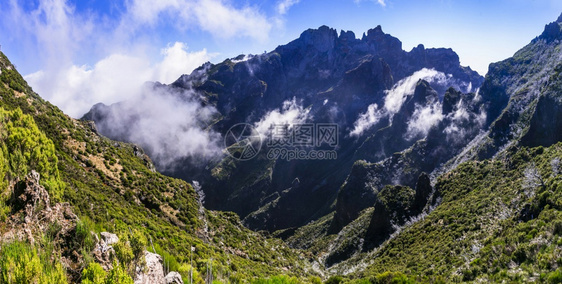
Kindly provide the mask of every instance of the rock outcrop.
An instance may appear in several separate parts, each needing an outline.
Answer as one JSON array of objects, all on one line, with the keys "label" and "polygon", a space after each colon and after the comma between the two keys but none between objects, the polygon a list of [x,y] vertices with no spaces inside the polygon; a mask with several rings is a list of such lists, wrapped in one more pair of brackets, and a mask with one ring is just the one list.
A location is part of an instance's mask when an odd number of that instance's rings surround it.
[{"label": "rock outcrop", "polygon": [[69,245],[69,240],[73,240],[76,235],[76,225],[79,220],[69,203],[61,203],[51,204],[49,193],[44,186],[40,184],[40,174],[33,170],[23,180],[13,185],[13,194],[10,201],[12,208],[12,216],[7,220],[5,233],[1,237],[2,242],[9,242],[13,240],[26,241],[33,245],[41,238],[48,234],[52,241],[52,245],[61,247],[60,254],[60,261],[65,268],[70,271],[79,271],[83,260],[76,247]]},{"label": "rock outcrop", "polygon": [[165,279],[163,265],[163,258],[159,255],[148,251],[144,251],[144,266],[137,266],[135,272],[134,284],[165,284]]},{"label": "rock outcrop", "polygon": [[11,200],[14,213],[8,221],[8,228],[12,228],[1,238],[6,241],[10,239],[26,240],[33,244],[35,241],[35,237],[43,234],[51,224],[56,224],[60,229],[56,231],[54,238],[62,238],[70,236],[75,229],[78,218],[73,212],[72,209],[68,203],[58,203],[51,205],[49,195],[47,191],[40,183],[40,174],[33,170],[25,179],[14,185],[12,200]]},{"label": "rock outcrop", "polygon": [[98,237],[97,234],[95,235],[96,243],[92,253],[94,257],[95,261],[99,263],[105,271],[110,271],[113,267],[113,260],[115,256],[115,251],[112,245],[118,242],[119,238],[114,234],[106,232],[101,232],[101,241]]},{"label": "rock outcrop", "polygon": [[167,274],[165,278],[165,284],[182,284],[184,283],[180,274],[177,272],[172,271]]},{"label": "rock outcrop", "polygon": [[368,169],[365,162],[361,161],[357,161],[354,165],[348,178],[339,191],[336,204],[336,211],[330,229],[331,232],[336,233],[347,224],[358,217],[359,213],[366,208],[373,206],[377,199],[378,190],[376,181],[369,180]]}]

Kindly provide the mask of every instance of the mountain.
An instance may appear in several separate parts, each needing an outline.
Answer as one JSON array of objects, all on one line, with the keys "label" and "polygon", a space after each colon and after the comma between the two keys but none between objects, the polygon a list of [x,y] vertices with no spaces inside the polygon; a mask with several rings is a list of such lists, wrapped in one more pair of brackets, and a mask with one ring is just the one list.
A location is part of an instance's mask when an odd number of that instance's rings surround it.
[{"label": "mountain", "polygon": [[[562,15],[557,21],[547,25],[544,32],[508,59],[491,65],[482,86],[473,99],[487,101],[487,112],[482,128],[474,131],[472,138],[467,137],[455,155],[447,155],[429,176],[420,172],[436,156],[427,150],[432,140],[442,139],[446,131],[438,125],[428,135],[426,139],[378,163],[356,162],[346,182],[340,190],[335,211],[297,230],[287,241],[292,246],[310,250],[334,273],[350,274],[354,277],[379,277],[386,272],[389,278],[410,276],[419,281],[460,281],[493,282],[509,281],[558,283],[562,279],[558,254],[561,248],[558,226],[560,209],[557,199],[561,193],[559,185],[560,137],[560,68],[561,60],[560,51],[562,24]],[[372,184],[392,174],[399,179],[394,186],[377,187]],[[450,89],[443,102],[444,113],[446,101],[458,101],[460,97],[467,96]],[[429,203],[420,211],[419,204],[429,194]],[[388,179],[380,184],[392,183]],[[311,235],[318,241],[309,240]]]},{"label": "mountain", "polygon": [[0,53],[0,272],[0,283],[77,283],[139,283],[146,279],[152,283],[163,283],[165,275],[172,279],[189,281],[191,267],[190,254],[193,258],[193,273],[196,283],[202,283],[204,277],[211,277],[206,267],[212,264],[214,278],[221,281],[265,277],[279,274],[305,276],[315,274],[302,253],[287,247],[283,242],[246,229],[235,214],[208,210],[201,205],[202,195],[197,184],[165,176],[155,171],[151,159],[136,145],[111,140],[100,135],[93,123],[72,119],[33,92],[4,54]]},{"label": "mountain", "polygon": [[[305,31],[300,38],[269,53],[234,58],[215,65],[209,63],[169,85],[148,83],[140,97],[110,106],[97,105],[81,120],[72,119],[34,93],[4,55],[0,53],[0,244],[0,283],[153,283],[189,282],[192,253],[195,283],[205,279],[241,283],[341,283],[562,282],[562,198],[560,120],[562,16],[511,58],[491,65],[484,79],[460,63],[452,50],[417,47],[410,52],[402,51],[400,41],[376,27],[358,40],[352,33],[323,28]],[[323,134],[321,143],[308,144],[311,132]],[[312,158],[312,150],[322,154],[326,159]],[[157,169],[182,178],[176,179],[159,173]],[[111,140],[106,135],[126,142]]]},{"label": "mountain", "polygon": [[[460,66],[458,55],[450,49],[417,47],[408,52],[402,49],[402,43],[396,38],[384,33],[380,26],[370,30],[359,39],[351,32],[342,32],[324,26],[303,32],[299,38],[268,53],[257,55],[242,55],[215,65],[208,63],[170,85],[153,84],[147,87],[147,93],[165,97],[172,96],[184,101],[192,101],[201,109],[211,109],[212,114],[205,119],[196,119],[200,125],[194,128],[224,136],[233,125],[245,122],[259,131],[267,139],[255,159],[242,161],[220,153],[206,159],[195,154],[175,161],[172,166],[155,158],[157,168],[169,175],[187,180],[195,179],[200,182],[206,195],[205,207],[236,212],[247,226],[255,230],[277,231],[299,227],[332,211],[342,186],[358,160],[377,162],[424,140],[433,124],[439,124],[441,130],[446,129],[452,133],[446,137],[441,135],[424,147],[425,151],[434,152],[435,158],[413,172],[406,184],[412,186],[422,171],[431,172],[438,164],[446,161],[459,151],[465,141],[471,139],[490,123],[482,120],[490,108],[499,108],[486,97],[477,101],[473,92],[482,84],[483,78],[469,68]],[[337,124],[337,145],[289,146],[278,150],[295,149],[308,152],[319,150],[335,151],[337,159],[270,159],[266,154],[276,149],[267,143],[272,136],[271,123],[296,125],[307,124]],[[167,144],[155,150],[150,141],[143,145],[144,138],[138,139],[136,133],[145,132],[144,127],[148,111],[137,111],[138,99],[109,106],[96,105],[82,119],[94,120],[100,133],[114,139],[141,143],[152,158]],[[359,206],[347,219],[352,219],[364,206]],[[388,183],[392,178],[389,173],[381,182]],[[450,147],[453,134],[456,142]],[[164,109],[160,116],[171,111]],[[462,135],[454,132],[462,128]],[[458,90],[447,90],[452,85]]]},{"label": "mountain", "polygon": [[[458,56],[451,49],[426,49],[422,44],[408,52],[403,50],[399,40],[382,32],[381,26],[370,30],[359,39],[351,32],[338,32],[325,26],[303,32],[299,38],[268,53],[232,58],[216,65],[208,63],[170,85],[152,85],[180,97],[196,95],[198,103],[215,111],[201,128],[211,132],[225,134],[232,125],[243,122],[270,136],[279,129],[266,123],[304,124],[333,123],[338,125],[338,143],[336,147],[312,147],[316,150],[336,150],[337,160],[268,159],[267,153],[278,148],[266,144],[253,160],[245,161],[223,154],[196,164],[190,156],[178,162],[175,169],[163,171],[181,178],[196,177],[204,187],[207,207],[236,212],[247,226],[256,230],[265,229],[282,238],[292,247],[312,252],[314,262],[329,275],[344,274],[351,279],[367,277],[373,282],[395,279],[422,281],[549,281],[555,284],[561,277],[558,254],[560,250],[558,194],[560,149],[560,62],[561,18],[545,26],[544,32],[508,59],[491,64],[485,78],[459,64]],[[85,117],[94,120],[101,131],[120,139],[132,139],[111,125],[124,124],[117,114],[126,113],[128,102],[119,105],[94,107]],[[290,149],[311,150],[305,147],[285,147]]]}]

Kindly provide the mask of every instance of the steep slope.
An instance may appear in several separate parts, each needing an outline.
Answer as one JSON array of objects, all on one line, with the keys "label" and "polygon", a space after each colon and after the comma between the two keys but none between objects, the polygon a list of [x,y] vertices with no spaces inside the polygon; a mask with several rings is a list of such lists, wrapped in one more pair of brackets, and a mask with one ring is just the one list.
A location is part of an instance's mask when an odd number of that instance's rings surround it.
[{"label": "steep slope", "polygon": [[[113,266],[107,277],[119,277],[126,280],[135,277],[135,267],[145,249],[160,254],[168,270],[179,271],[184,279],[188,279],[190,248],[194,247],[193,257],[195,273],[207,277],[204,271],[211,260],[216,278],[249,279],[254,277],[281,274],[308,275],[306,263],[299,252],[287,248],[281,241],[268,238],[244,228],[236,215],[206,210],[201,206],[201,199],[192,185],[184,181],[167,177],[155,171],[150,159],[139,146],[110,140],[98,134],[93,123],[71,119],[58,109],[42,99],[29,87],[4,54],[0,55],[0,233],[3,237],[0,246],[1,283],[15,280],[48,283],[71,281],[77,282],[91,272],[82,269],[93,267],[94,259],[99,262],[97,234],[107,231],[117,234],[122,241],[114,245]],[[27,266],[27,261],[37,261],[37,266]]]},{"label": "steep slope", "polygon": [[438,179],[436,186],[442,197],[442,202],[436,209],[418,222],[403,227],[400,233],[389,240],[375,253],[369,256],[372,260],[368,269],[358,275],[363,277],[389,271],[398,271],[411,275],[433,278],[441,276],[448,281],[500,282],[505,281],[558,283],[562,271],[559,267],[562,247],[559,225],[561,218],[560,196],[562,192],[558,167],[562,144],[558,143],[548,148],[510,148],[495,159],[481,162],[468,162]]},{"label": "steep slope", "polygon": [[[459,280],[499,281],[504,280],[545,281],[550,277],[556,282],[561,272],[557,270],[560,246],[555,228],[542,223],[552,218],[553,224],[557,222],[560,209],[554,196],[559,195],[560,129],[558,123],[560,112],[560,52],[561,17],[555,22],[547,25],[543,34],[505,61],[492,64],[481,89],[475,98],[487,102],[489,129],[464,142],[469,144],[450,160],[446,161],[449,154],[445,154],[431,175],[436,184],[432,187],[419,173],[431,159],[432,154],[424,151],[424,144],[443,135],[445,128],[435,127],[425,140],[416,142],[414,146],[378,163],[357,162],[340,192],[335,213],[301,228],[288,241],[292,246],[313,249],[321,263],[325,263],[333,272],[348,273],[370,266],[368,272],[357,275],[372,275],[392,270],[430,277],[434,275],[445,276],[448,281]],[[373,184],[394,173],[396,181],[388,180],[381,182],[398,184],[394,190],[397,196],[410,196],[389,212],[386,199]],[[433,190],[433,195],[422,214],[403,214],[404,210],[412,210],[412,194],[425,195]],[[306,239],[306,233],[317,236],[320,243],[311,245]],[[445,101],[454,101],[465,95],[451,92]],[[535,264],[545,257],[544,266]],[[522,236],[533,229],[532,235]]]},{"label": "steep slope", "polygon": [[[399,40],[383,32],[380,26],[370,30],[359,39],[351,32],[340,32],[324,26],[303,32],[299,38],[268,53],[233,58],[216,65],[208,63],[188,75],[183,76],[169,86],[155,84],[150,91],[165,90],[175,96],[194,101],[213,110],[213,115],[200,122],[200,129],[225,136],[230,127],[239,123],[247,123],[256,128],[266,139],[256,158],[243,162],[220,153],[212,159],[196,156],[187,156],[176,163],[174,169],[165,169],[166,173],[185,179],[196,179],[200,181],[206,194],[205,207],[236,212],[249,228],[273,231],[301,226],[330,212],[339,190],[356,160],[361,159],[377,162],[409,147],[427,135],[426,127],[413,125],[414,118],[421,119],[426,114],[441,116],[441,104],[449,87],[453,86],[465,93],[475,90],[482,82],[483,78],[469,68],[460,66],[458,55],[448,48],[426,49],[422,44],[407,53]],[[268,157],[268,150],[277,150],[269,144],[272,134],[271,123],[280,124],[298,125],[305,123],[320,124],[337,124],[337,145],[289,146],[283,149],[336,151],[337,159],[285,159]],[[131,101],[107,107],[97,105],[83,118],[94,120],[100,132],[113,138],[128,141],[136,141],[130,132],[142,132],[134,126],[146,113],[138,112],[128,115],[137,102]],[[484,101],[472,103],[472,95],[468,95],[464,108],[473,117],[486,109]],[[388,100],[389,115],[372,124],[368,118],[376,105],[385,106]],[[413,95],[418,79],[425,80],[424,89]],[[401,112],[402,99],[408,99]],[[433,166],[428,164],[426,171],[431,171]],[[370,125],[362,125],[365,118]],[[472,139],[473,131],[466,135]]]},{"label": "steep slope", "polygon": [[482,86],[480,94],[493,98],[504,103],[498,105],[508,105],[504,108],[498,108],[494,111],[500,115],[493,122],[488,132],[465,150],[465,154],[458,157],[457,161],[474,158],[481,159],[492,157],[508,145],[520,144],[530,146],[547,146],[560,141],[559,130],[559,114],[558,110],[560,103],[560,73],[562,60],[560,53],[562,35],[561,34],[562,16],[554,22],[547,25],[543,33],[522,49],[515,53],[513,57],[500,62],[491,64],[485,81]]}]

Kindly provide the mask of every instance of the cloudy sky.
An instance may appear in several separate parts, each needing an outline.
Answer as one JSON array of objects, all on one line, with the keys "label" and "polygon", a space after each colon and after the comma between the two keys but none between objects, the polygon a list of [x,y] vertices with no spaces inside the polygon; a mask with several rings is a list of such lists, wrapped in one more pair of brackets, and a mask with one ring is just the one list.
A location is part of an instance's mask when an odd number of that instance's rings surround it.
[{"label": "cloudy sky", "polygon": [[74,117],[79,117],[97,102],[113,103],[137,94],[145,81],[169,83],[207,61],[216,63],[236,55],[269,51],[298,37],[303,30],[326,25],[341,30],[353,30],[358,38],[370,28],[381,25],[384,31],[398,37],[407,51],[421,42],[427,47],[452,47],[460,56],[462,63],[485,75],[489,63],[505,59],[542,32],[545,24],[555,20],[562,11],[562,1],[556,0],[341,0],[314,1],[310,0],[157,0],[1,0],[0,5],[0,49],[8,56],[38,93]]}]

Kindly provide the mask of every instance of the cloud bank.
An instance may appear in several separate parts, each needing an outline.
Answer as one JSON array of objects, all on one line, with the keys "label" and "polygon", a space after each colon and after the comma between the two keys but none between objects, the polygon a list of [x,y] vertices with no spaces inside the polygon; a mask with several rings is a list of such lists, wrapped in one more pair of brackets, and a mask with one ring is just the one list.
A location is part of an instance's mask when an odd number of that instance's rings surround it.
[{"label": "cloud bank", "polygon": [[195,30],[208,34],[217,39],[246,38],[261,42],[267,40],[272,27],[270,20],[258,7],[249,4],[237,5],[225,0],[133,0],[115,3],[115,11],[110,15],[97,11],[80,11],[67,0],[43,0],[31,3],[20,0],[11,0],[1,5],[0,22],[5,28],[9,27],[12,42],[17,42],[33,53],[33,66],[38,66],[39,70],[24,76],[35,91],[73,117],[80,117],[94,104],[100,102],[110,104],[137,95],[146,81],[158,81],[169,84],[183,74],[188,74],[197,67],[216,56],[205,49],[189,51],[187,42],[162,42],[161,28],[168,23],[177,31]]},{"label": "cloud bank", "polygon": [[47,99],[71,116],[77,118],[81,116],[95,104],[101,102],[110,104],[133,97],[141,92],[143,84],[148,81],[158,81],[164,83],[171,83],[183,74],[191,71],[214,56],[205,50],[188,53],[186,43],[177,42],[162,49],[163,60],[152,65],[145,57],[122,54],[112,54],[96,63],[93,67],[72,65],[65,67],[42,70],[24,77],[33,88],[40,94],[45,94]]},{"label": "cloud bank", "polygon": [[208,160],[222,153],[220,134],[209,129],[209,125],[217,112],[215,108],[201,105],[198,94],[191,91],[178,91],[168,87],[145,85],[137,96],[132,99],[127,100],[101,110],[106,119],[97,124],[99,131],[111,137],[118,137],[122,140],[135,142],[143,147],[154,161],[159,169],[171,169],[179,161],[186,158],[193,158],[191,162],[198,162]]}]

